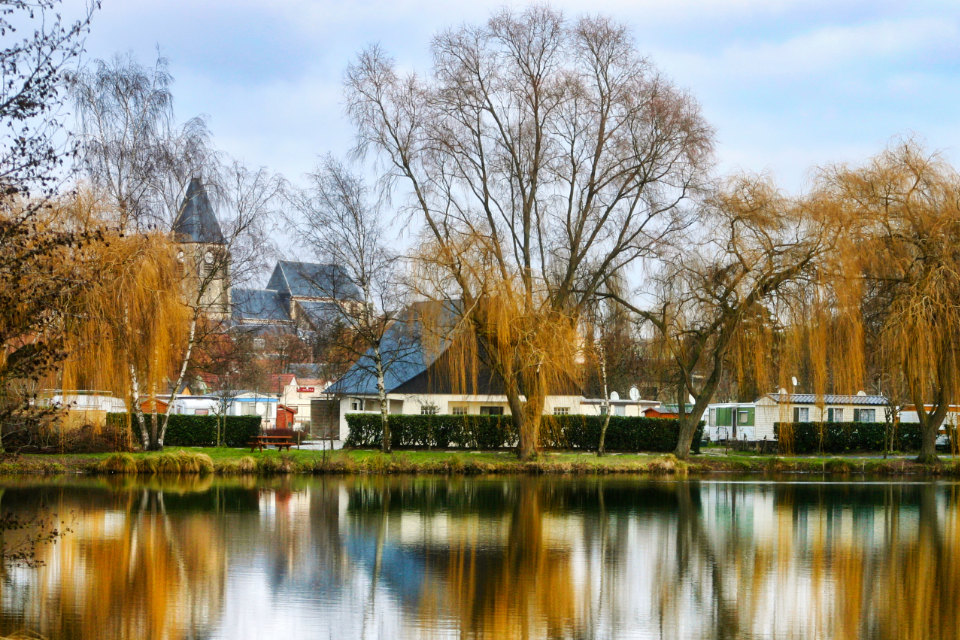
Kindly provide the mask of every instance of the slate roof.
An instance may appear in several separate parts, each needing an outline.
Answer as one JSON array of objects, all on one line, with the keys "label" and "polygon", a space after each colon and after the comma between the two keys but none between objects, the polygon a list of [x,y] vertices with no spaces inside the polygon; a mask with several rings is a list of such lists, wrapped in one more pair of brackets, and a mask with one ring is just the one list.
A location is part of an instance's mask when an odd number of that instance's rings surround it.
[{"label": "slate roof", "polygon": [[267,285],[267,289],[272,289],[295,297],[330,298],[341,300],[360,300],[359,289],[351,282],[342,268],[338,265],[287,261],[279,261],[276,266]]},{"label": "slate roof", "polygon": [[276,322],[290,322],[291,318],[280,292],[273,290],[247,289],[235,288],[230,291],[233,305],[232,316],[234,321],[239,323]]},{"label": "slate roof", "polygon": [[[828,405],[844,404],[853,405],[858,405],[881,406],[887,404],[887,399],[881,395],[848,395],[826,394],[822,396],[823,404]],[[767,395],[777,403],[804,404],[818,404],[818,396],[815,394],[789,394],[771,393]]]},{"label": "slate roof", "polygon": [[311,325],[318,330],[329,325],[337,323],[340,319],[340,315],[339,304],[335,302],[323,301],[299,300],[295,303]]},{"label": "slate roof", "polygon": [[[424,307],[432,303],[417,303],[407,308],[388,330],[381,345],[381,351],[385,363],[389,362],[385,372],[385,385],[387,393],[391,393],[409,381],[425,373],[446,349],[442,344],[437,348],[427,349],[424,343],[424,329],[421,319]],[[372,348],[359,359],[345,374],[326,389],[327,393],[336,394],[373,395],[377,393],[373,354]],[[453,315],[451,310],[446,316],[451,320]],[[445,321],[441,319],[439,324]]]},{"label": "slate roof", "polygon": [[205,189],[198,178],[192,178],[188,186],[187,192],[173,225],[173,231],[181,242],[189,242],[215,244],[224,244],[224,238]]}]

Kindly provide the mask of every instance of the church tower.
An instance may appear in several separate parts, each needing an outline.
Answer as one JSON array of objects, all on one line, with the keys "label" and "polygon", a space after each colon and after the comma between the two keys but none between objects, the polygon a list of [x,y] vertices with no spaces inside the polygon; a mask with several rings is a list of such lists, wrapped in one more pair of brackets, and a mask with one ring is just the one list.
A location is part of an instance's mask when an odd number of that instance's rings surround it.
[{"label": "church tower", "polygon": [[204,312],[212,319],[224,321],[230,318],[230,296],[229,279],[230,257],[223,234],[203,185],[199,179],[195,177],[190,180],[186,195],[173,225],[173,232],[180,247],[178,255],[185,268],[185,294],[190,305],[199,303]]}]

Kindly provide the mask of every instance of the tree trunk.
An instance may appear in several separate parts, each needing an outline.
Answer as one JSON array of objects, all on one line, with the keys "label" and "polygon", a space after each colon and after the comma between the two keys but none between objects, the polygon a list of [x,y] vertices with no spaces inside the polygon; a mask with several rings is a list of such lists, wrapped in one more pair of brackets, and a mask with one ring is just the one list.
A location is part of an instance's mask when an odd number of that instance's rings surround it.
[{"label": "tree trunk", "polygon": [[683,413],[679,423],[679,432],[677,445],[673,453],[680,459],[688,459],[694,436],[702,414],[702,410],[698,413],[695,408],[690,414]]},{"label": "tree trunk", "polygon": [[380,408],[382,429],[382,444],[381,448],[384,453],[390,453],[392,449],[391,434],[389,424],[388,400],[386,395],[384,374],[381,353],[379,347],[375,347],[374,351],[374,355],[377,377],[377,389]]},{"label": "tree trunk", "polygon": [[605,358],[605,351],[602,338],[601,338],[599,347],[600,353],[600,361],[603,389],[603,407],[606,409],[605,418],[601,428],[598,445],[597,453],[598,457],[604,456],[605,450],[605,437],[610,420],[610,409],[608,385]]},{"label": "tree trunk", "polygon": [[192,352],[195,345],[197,324],[199,312],[195,310],[191,321],[187,348],[183,359],[181,365],[178,377],[171,391],[168,401],[167,408],[164,414],[158,440],[160,449],[162,449],[165,436],[173,406],[176,396],[182,385],[192,356]]},{"label": "tree trunk", "polygon": [[140,398],[139,381],[134,364],[130,362],[129,367],[129,371],[131,382],[133,411],[137,419],[141,438],[142,449],[146,451],[150,450],[150,443],[149,436],[143,412],[140,403]]},{"label": "tree trunk", "polygon": [[928,464],[938,462],[936,451],[936,440],[938,432],[946,417],[949,406],[947,395],[944,389],[940,387],[935,394],[936,403],[933,411],[927,412],[925,406],[922,401],[923,397],[920,392],[914,390],[913,396],[921,431],[921,446],[916,462]]},{"label": "tree trunk", "polygon": [[936,451],[936,440],[940,424],[939,421],[935,420],[933,414],[929,414],[921,419],[921,443],[920,452],[916,460],[918,463],[934,463],[938,461],[938,457]]}]

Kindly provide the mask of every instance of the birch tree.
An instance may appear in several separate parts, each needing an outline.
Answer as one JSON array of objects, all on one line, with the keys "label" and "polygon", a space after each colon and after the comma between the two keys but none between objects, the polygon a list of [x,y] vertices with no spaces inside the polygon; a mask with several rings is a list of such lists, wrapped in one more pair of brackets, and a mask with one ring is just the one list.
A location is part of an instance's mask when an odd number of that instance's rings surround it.
[{"label": "birch tree", "polygon": [[[439,33],[432,41],[433,64],[429,75],[404,75],[378,46],[362,51],[346,71],[347,109],[357,128],[357,152],[373,154],[385,164],[391,179],[409,195],[406,212],[424,225],[424,243],[432,243],[433,263],[448,273],[447,290],[434,292],[437,298],[457,297],[466,321],[472,324],[488,365],[503,382],[515,426],[520,435],[519,454],[526,459],[538,452],[541,415],[552,377],[545,355],[537,352],[559,324],[575,324],[583,307],[606,277],[635,261],[649,256],[662,239],[684,225],[684,203],[697,187],[710,158],[712,135],[694,100],[667,80],[639,54],[626,28],[602,17],[571,19],[540,5],[520,12],[502,11],[480,26],[469,25]],[[516,311],[515,330],[505,331],[502,313],[487,313],[495,304],[483,302],[484,283],[470,275],[477,241],[491,261],[501,295],[516,297],[514,303],[501,297],[495,306]]]},{"label": "birch tree", "polygon": [[375,377],[382,429],[382,448],[386,453],[392,449],[388,417],[389,408],[385,378],[390,368],[403,359],[412,345],[406,344],[402,332],[394,332],[388,341],[388,333],[405,308],[399,273],[399,256],[389,249],[383,220],[385,204],[384,198],[371,192],[362,179],[340,162],[328,156],[310,177],[310,187],[294,195],[298,217],[292,220],[303,243],[314,256],[327,265],[323,278],[302,274],[332,302],[328,305],[331,328],[343,327],[356,338],[342,342],[342,348],[354,350],[355,366],[365,369]]}]

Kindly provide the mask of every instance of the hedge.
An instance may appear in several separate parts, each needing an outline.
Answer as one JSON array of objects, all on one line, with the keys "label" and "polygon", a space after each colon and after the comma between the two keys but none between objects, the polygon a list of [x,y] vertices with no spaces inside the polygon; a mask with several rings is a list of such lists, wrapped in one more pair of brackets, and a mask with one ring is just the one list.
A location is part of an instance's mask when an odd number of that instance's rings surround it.
[{"label": "hedge", "polygon": [[[388,417],[393,447],[403,447],[493,449],[516,446],[518,439],[510,416],[465,415],[411,415],[393,414]],[[664,452],[673,451],[677,443],[678,419],[611,416],[606,436],[605,449],[612,451],[641,451]],[[604,416],[569,415],[565,416],[544,416],[541,428],[541,445],[545,447],[593,451],[597,449]],[[379,414],[357,413],[346,415],[349,433],[344,445],[350,447],[379,447],[381,443],[381,419]],[[698,446],[702,435],[702,423],[694,437],[694,446]]]},{"label": "hedge", "polygon": [[[781,453],[841,453],[858,451],[867,452],[882,452],[885,448],[884,443],[888,436],[889,425],[885,422],[862,423],[858,422],[801,422],[799,423],[775,423],[774,430],[778,440],[778,448]],[[893,450],[910,451],[919,450],[921,441],[920,426],[915,423],[901,423],[897,425],[893,443]],[[787,429],[793,433],[791,438]]]},{"label": "hedge", "polygon": [[[164,446],[185,446],[192,447],[215,446],[218,422],[222,417],[215,415],[192,415],[170,414],[164,442]],[[222,434],[224,444],[229,447],[245,447],[252,437],[260,434],[261,416],[226,416]],[[132,431],[136,442],[140,442],[139,431],[135,416],[129,416]],[[127,416],[123,414],[108,414],[108,423],[127,420]],[[145,416],[149,428],[150,415]],[[157,416],[160,420],[163,416]]]}]

